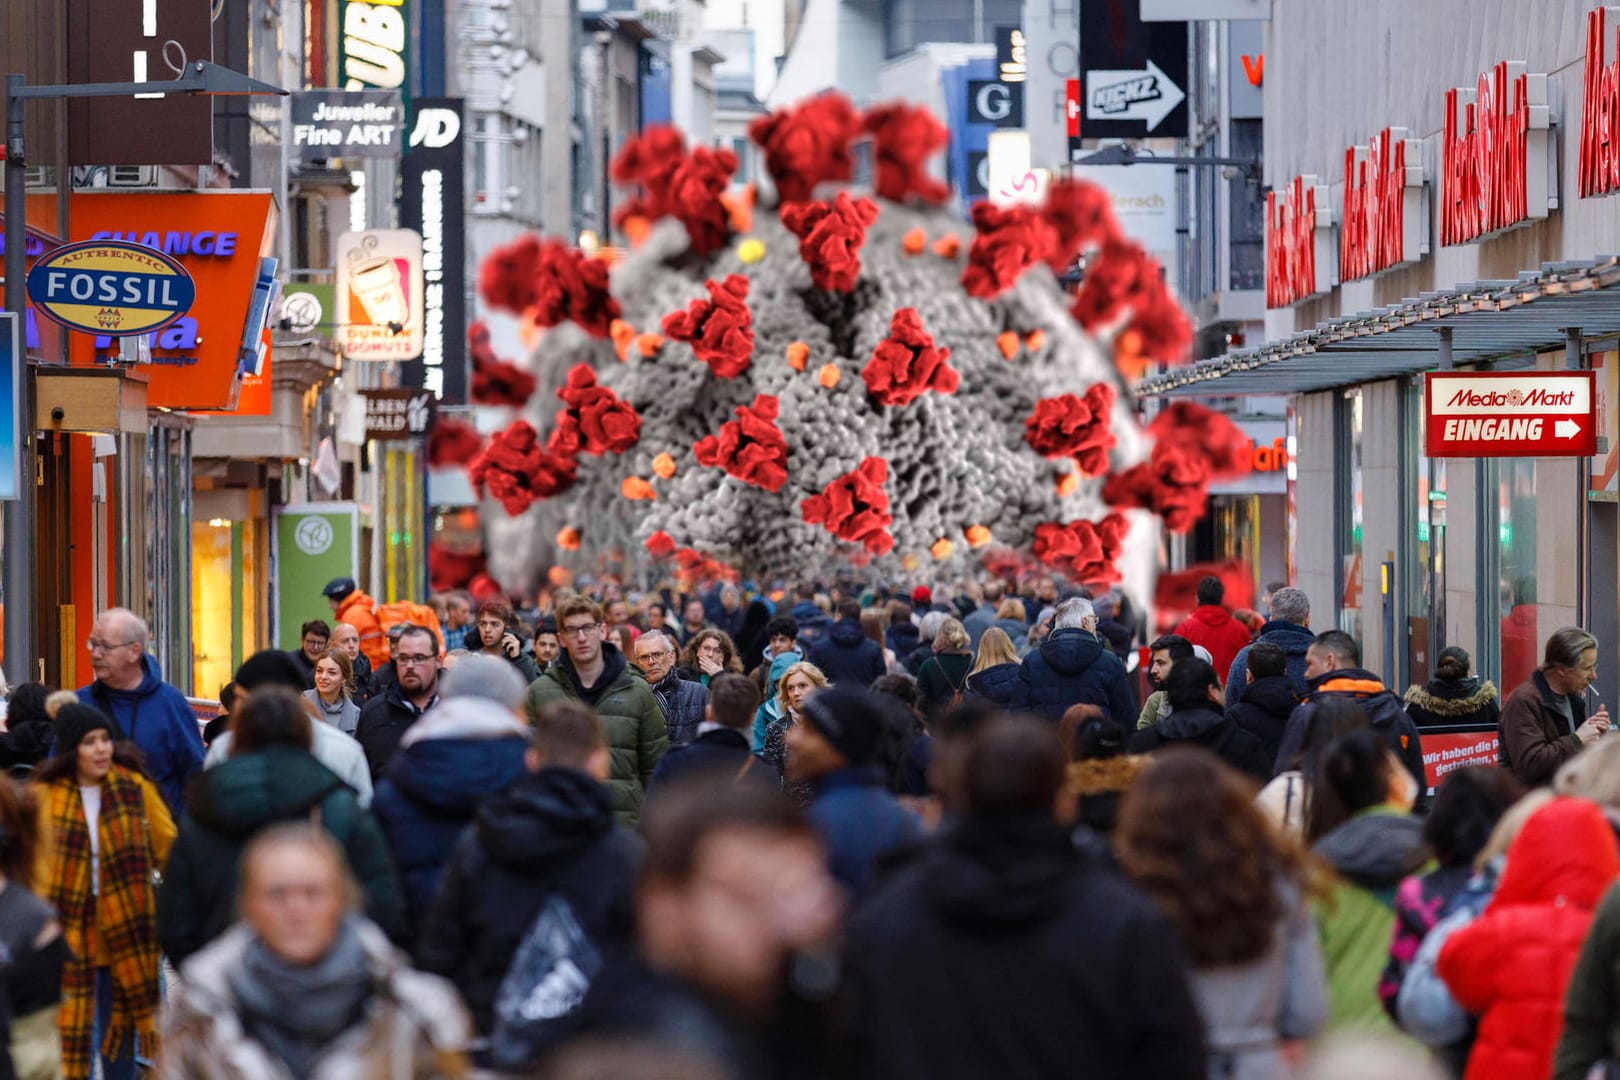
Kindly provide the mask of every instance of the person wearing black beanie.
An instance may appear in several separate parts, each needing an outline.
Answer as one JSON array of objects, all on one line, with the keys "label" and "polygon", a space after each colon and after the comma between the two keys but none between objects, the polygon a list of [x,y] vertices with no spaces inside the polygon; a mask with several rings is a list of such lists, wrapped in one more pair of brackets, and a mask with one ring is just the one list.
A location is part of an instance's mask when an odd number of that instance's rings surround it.
[{"label": "person wearing black beanie", "polygon": [[56,738],[54,752],[56,756],[75,753],[84,737],[97,730],[106,730],[115,742],[121,737],[111,719],[103,712],[93,706],[76,702],[63,705],[56,713],[53,723]]},{"label": "person wearing black beanie", "polygon": [[886,790],[884,770],[879,762],[887,720],[883,705],[865,690],[832,687],[805,699],[801,721],[787,732],[785,773],[789,782],[810,784],[815,794],[807,814],[826,847],[831,871],[857,901],[870,886],[877,862],[885,854],[920,837],[920,821]]}]

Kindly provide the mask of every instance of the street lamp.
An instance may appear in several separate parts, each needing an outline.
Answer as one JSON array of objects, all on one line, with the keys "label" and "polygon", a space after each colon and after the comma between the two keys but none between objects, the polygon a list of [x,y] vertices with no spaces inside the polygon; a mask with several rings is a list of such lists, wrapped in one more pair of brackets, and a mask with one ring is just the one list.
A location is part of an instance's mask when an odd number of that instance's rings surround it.
[{"label": "street lamp", "polygon": [[[24,106],[27,101],[101,97],[189,95],[287,95],[289,91],[200,59],[188,64],[182,74],[173,80],[28,86],[24,75],[8,74],[5,78],[6,108],[4,226],[5,307],[24,325],[26,302],[25,267],[26,239],[26,149],[24,133]],[[31,679],[28,666],[36,650],[34,618],[35,545],[23,540],[36,517],[32,387],[24,377],[18,409],[24,425],[18,452],[23,480],[16,499],[4,505],[3,583],[5,607],[4,658],[14,683]]]},{"label": "street lamp", "polygon": [[1127,166],[1137,164],[1155,164],[1185,166],[1225,167],[1240,170],[1250,182],[1258,182],[1260,178],[1260,162],[1250,159],[1216,157],[1168,156],[1141,152],[1127,144],[1115,144],[1098,150],[1073,163],[1077,165],[1105,166]]}]

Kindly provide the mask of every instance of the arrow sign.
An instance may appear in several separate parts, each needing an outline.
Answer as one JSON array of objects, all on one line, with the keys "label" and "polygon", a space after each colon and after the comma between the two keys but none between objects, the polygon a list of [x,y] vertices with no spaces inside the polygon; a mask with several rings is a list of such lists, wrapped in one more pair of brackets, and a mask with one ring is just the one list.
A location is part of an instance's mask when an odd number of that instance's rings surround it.
[{"label": "arrow sign", "polygon": [[1184,91],[1150,58],[1142,70],[1091,70],[1086,72],[1086,116],[1087,120],[1136,121],[1145,123],[1147,132],[1152,132],[1186,97]]},{"label": "arrow sign", "polygon": [[1425,452],[1431,458],[1519,457],[1523,458],[1592,456],[1597,452],[1595,375],[1592,371],[1429,372],[1425,380]]},{"label": "arrow sign", "polygon": [[1555,430],[1556,436],[1561,439],[1577,437],[1581,430],[1581,426],[1578,421],[1571,419],[1560,419],[1556,421]]}]

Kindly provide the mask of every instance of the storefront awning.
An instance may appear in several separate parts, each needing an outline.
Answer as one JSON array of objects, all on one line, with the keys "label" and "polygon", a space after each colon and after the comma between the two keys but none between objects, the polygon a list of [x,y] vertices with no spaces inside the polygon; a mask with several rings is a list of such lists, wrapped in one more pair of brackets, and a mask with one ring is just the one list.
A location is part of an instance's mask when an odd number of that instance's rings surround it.
[{"label": "storefront awning", "polygon": [[1495,361],[1562,347],[1572,327],[1588,338],[1620,335],[1620,256],[1606,256],[1590,261],[1552,264],[1521,274],[1517,280],[1479,282],[1421,296],[1379,310],[1335,318],[1288,337],[1140,380],[1135,389],[1139,396],[1170,395],[1230,396],[1294,394],[1382,380],[1442,367],[1443,330],[1450,332],[1453,365]]}]

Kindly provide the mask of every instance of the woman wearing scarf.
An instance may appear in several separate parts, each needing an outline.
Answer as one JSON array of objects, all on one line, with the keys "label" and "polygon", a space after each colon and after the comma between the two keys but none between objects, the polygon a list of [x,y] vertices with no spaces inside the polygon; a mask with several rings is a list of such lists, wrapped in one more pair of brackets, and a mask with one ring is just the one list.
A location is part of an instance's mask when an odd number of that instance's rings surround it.
[{"label": "woman wearing scarf", "polygon": [[59,1022],[64,1080],[83,1080],[92,1074],[93,1056],[99,1052],[104,1080],[134,1080],[137,1043],[143,1056],[156,1056],[156,1014],[160,999],[155,880],[177,832],[162,797],[142,773],[138,751],[129,743],[114,743],[110,718],[94,707],[76,702],[63,705],[55,716],[56,754],[35,773],[40,810],[39,866],[34,877],[42,897],[57,910],[72,957],[64,970]]},{"label": "woman wearing scarf", "polygon": [[378,927],[358,912],[358,889],[348,870],[343,849],[319,827],[300,821],[272,825],[258,834],[244,851],[238,907],[242,921],[185,963],[183,980],[171,996],[160,1075],[175,1080],[342,1080],[389,1077],[421,1079],[465,1076],[469,1022],[451,984],[435,976],[415,972]]}]

